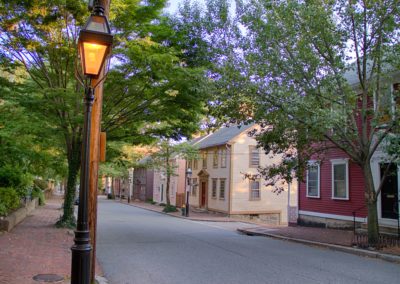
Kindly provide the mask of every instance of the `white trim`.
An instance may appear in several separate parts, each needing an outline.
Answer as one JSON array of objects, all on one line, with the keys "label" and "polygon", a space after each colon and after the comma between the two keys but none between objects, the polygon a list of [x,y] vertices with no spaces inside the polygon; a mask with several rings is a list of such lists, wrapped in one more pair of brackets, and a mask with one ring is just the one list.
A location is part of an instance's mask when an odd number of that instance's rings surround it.
[{"label": "white trim", "polygon": [[[354,221],[353,216],[349,216],[332,214],[315,212],[309,211],[299,210],[298,213],[299,214],[317,217],[325,218],[342,220],[349,221]],[[356,217],[355,220],[358,222],[366,222],[367,220],[367,218]]]},{"label": "white trim", "polygon": [[317,189],[318,195],[316,196],[310,196],[308,193],[308,170],[307,168],[306,175],[306,197],[311,198],[320,198],[320,165],[319,161],[311,160],[309,162],[308,160],[308,165],[315,166],[316,164],[317,168],[318,178]]},{"label": "white trim", "polygon": [[[335,200],[349,200],[349,162],[348,164],[349,159],[331,159],[331,194],[332,192],[331,198]],[[335,197],[334,194],[334,166],[337,165],[343,165],[343,163],[346,167],[345,170],[346,175],[345,178],[346,178],[345,182],[346,190],[346,197]]]}]

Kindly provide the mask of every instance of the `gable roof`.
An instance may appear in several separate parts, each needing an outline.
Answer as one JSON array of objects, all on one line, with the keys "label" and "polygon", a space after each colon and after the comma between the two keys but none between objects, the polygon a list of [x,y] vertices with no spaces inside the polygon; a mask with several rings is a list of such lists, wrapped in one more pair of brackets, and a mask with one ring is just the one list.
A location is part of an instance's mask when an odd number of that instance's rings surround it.
[{"label": "gable roof", "polygon": [[198,144],[200,142],[212,134],[206,134],[208,135],[204,135],[193,139],[187,142],[189,143],[189,144],[193,146]]},{"label": "gable roof", "polygon": [[223,127],[218,130],[215,132],[209,135],[198,143],[196,145],[200,149],[202,149],[226,144],[235,137],[245,131],[256,125],[253,123],[245,125],[244,124],[238,125],[232,125],[228,127]]}]

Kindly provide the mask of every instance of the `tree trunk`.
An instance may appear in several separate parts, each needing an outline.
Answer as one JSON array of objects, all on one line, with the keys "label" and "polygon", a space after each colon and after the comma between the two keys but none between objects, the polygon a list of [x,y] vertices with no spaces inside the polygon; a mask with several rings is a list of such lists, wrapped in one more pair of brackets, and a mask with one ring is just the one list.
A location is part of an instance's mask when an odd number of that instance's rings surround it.
[{"label": "tree trunk", "polygon": [[68,157],[68,169],[67,186],[66,184],[64,203],[63,210],[63,214],[60,219],[57,223],[58,226],[63,227],[75,227],[74,207],[74,203],[76,187],[78,173],[80,168],[81,155],[80,151],[73,151]]},{"label": "tree trunk", "polygon": [[167,206],[170,206],[170,193],[169,195],[170,189],[170,174],[167,173],[167,177],[166,190],[166,198]]},{"label": "tree trunk", "polygon": [[365,187],[365,197],[368,210],[368,242],[370,246],[375,246],[378,244],[379,238],[378,212],[377,209],[377,197],[373,181],[372,172],[369,160],[363,164],[363,170],[366,189]]}]

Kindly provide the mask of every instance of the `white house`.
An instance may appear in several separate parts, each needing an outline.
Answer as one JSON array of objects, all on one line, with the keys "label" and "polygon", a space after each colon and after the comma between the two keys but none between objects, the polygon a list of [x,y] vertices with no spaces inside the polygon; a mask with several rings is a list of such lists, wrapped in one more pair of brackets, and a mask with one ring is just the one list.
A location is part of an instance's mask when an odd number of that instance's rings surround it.
[{"label": "white house", "polygon": [[[260,221],[272,224],[286,224],[290,221],[296,223],[297,191],[297,181],[289,186],[284,182],[285,191],[279,194],[274,193],[271,186],[266,186],[263,177],[252,180],[245,178],[245,174],[258,175],[258,166],[264,166],[278,162],[280,156],[267,155],[261,150],[256,147],[257,141],[248,135],[249,131],[258,126],[253,125],[247,125],[224,127],[194,143],[200,149],[200,160],[187,161],[187,167],[192,168],[192,185],[189,204],[192,206],[244,218],[256,219]],[[288,211],[295,213],[288,221]]]}]

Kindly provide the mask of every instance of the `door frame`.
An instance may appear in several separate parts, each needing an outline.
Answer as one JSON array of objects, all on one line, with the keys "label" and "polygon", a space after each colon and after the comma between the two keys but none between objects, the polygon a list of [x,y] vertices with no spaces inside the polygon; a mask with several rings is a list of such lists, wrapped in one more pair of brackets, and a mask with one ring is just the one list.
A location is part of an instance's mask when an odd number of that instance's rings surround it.
[{"label": "door frame", "polygon": [[[371,167],[374,183],[375,190],[377,190],[379,186],[381,179],[380,165],[383,163],[387,163],[387,154],[384,153],[378,149],[371,160]],[[381,194],[379,194],[377,202],[378,217],[378,221],[379,225],[391,226],[392,227],[397,227],[398,221],[399,220],[395,219],[382,218],[382,205]],[[398,194],[400,194],[400,166],[398,166],[397,169],[397,178],[398,190]]]},{"label": "door frame", "polygon": [[[200,181],[199,204],[199,208],[203,208],[207,209],[208,207],[208,179],[204,178],[201,178]],[[204,207],[202,204],[203,186],[203,182],[205,184],[204,188],[205,202]]]}]

